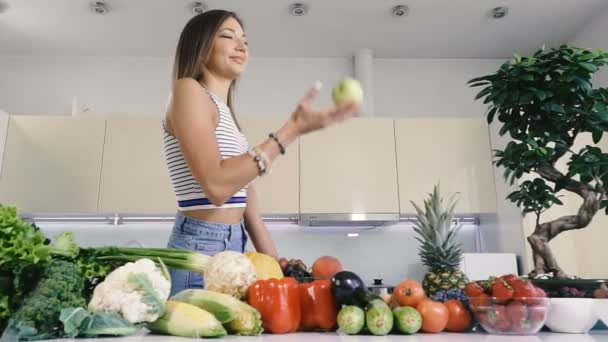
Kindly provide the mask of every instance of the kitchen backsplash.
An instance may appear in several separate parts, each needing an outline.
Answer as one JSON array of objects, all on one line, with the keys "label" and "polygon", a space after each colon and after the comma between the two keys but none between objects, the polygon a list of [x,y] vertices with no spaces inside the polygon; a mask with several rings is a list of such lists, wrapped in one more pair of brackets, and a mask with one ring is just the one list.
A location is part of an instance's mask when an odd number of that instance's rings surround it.
[{"label": "kitchen backsplash", "polygon": [[[418,253],[418,243],[411,225],[403,223],[374,228],[338,227],[303,227],[291,224],[268,223],[268,227],[277,245],[280,255],[288,258],[301,259],[310,267],[316,258],[322,255],[333,255],[341,260],[345,268],[356,272],[368,283],[372,283],[373,279],[380,278],[388,285],[394,285],[404,278],[411,277],[422,279],[426,270],[419,260]],[[172,227],[171,223],[154,224],[132,223],[115,226],[107,224],[76,224],[38,223],[37,225],[51,238],[60,232],[67,230],[73,231],[77,242],[82,246],[125,245],[151,247],[165,247]],[[459,237],[464,252],[475,252],[479,226],[471,224],[462,227]],[[250,242],[246,249],[255,250]]]}]

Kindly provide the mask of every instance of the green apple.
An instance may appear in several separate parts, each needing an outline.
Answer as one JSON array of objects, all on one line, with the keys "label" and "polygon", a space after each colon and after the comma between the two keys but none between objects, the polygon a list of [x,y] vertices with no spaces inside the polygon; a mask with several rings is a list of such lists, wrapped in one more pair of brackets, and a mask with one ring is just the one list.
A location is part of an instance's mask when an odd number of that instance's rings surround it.
[{"label": "green apple", "polygon": [[351,78],[345,78],[335,85],[332,91],[332,97],[335,104],[339,105],[346,102],[350,102],[361,103],[363,99],[363,90],[361,85],[359,81]]}]

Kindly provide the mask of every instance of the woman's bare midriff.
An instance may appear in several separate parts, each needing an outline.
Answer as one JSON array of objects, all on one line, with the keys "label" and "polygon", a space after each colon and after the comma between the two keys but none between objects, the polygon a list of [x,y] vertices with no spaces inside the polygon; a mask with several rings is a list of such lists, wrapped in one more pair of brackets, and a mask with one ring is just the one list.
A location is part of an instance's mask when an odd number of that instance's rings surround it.
[{"label": "woman's bare midriff", "polygon": [[203,209],[186,211],[182,211],[182,214],[189,217],[200,220],[217,223],[232,224],[240,223],[244,217],[245,208],[222,208],[218,209]]}]

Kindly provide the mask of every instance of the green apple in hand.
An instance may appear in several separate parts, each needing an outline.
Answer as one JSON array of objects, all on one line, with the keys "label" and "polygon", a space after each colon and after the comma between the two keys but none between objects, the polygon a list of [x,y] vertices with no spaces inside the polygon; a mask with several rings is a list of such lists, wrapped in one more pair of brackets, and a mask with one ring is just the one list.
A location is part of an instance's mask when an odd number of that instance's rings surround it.
[{"label": "green apple in hand", "polygon": [[350,102],[361,103],[363,99],[363,90],[361,85],[359,81],[351,78],[345,78],[335,85],[332,91],[332,97],[335,104],[339,105],[346,102]]}]

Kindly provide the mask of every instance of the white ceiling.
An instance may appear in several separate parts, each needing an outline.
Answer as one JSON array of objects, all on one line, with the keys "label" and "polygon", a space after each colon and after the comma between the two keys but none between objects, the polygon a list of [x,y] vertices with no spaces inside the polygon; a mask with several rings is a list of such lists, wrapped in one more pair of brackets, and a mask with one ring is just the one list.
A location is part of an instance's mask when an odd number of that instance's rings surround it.
[{"label": "white ceiling", "polygon": [[[371,48],[377,58],[471,58],[488,59],[509,57],[513,52],[528,53],[545,44],[549,46],[570,41],[598,11],[608,8],[607,0],[318,0],[304,0],[311,10],[305,17],[292,17],[288,11],[290,0],[207,0],[208,8],[223,8],[237,11],[244,19],[253,57],[337,57],[350,56],[359,48]],[[89,9],[89,0],[0,0],[8,4],[10,8],[0,15],[0,54],[25,55],[84,55],[172,57],[179,32],[191,15],[190,6],[193,1],[179,0],[105,0],[111,11],[103,16],[93,14]],[[504,4],[509,7],[509,16],[499,20],[491,19],[488,14],[491,8]],[[391,16],[390,9],[397,4],[406,4],[411,8],[408,17],[396,18]]]}]

